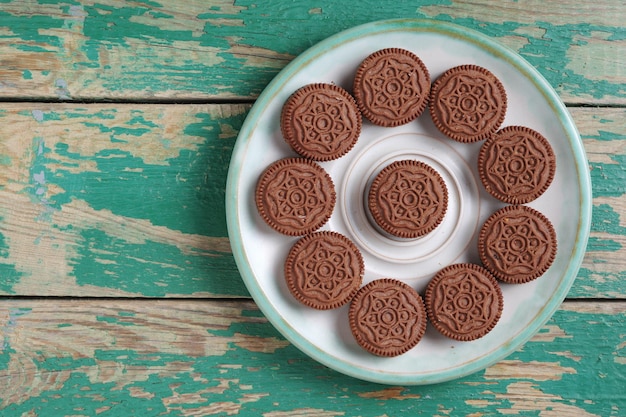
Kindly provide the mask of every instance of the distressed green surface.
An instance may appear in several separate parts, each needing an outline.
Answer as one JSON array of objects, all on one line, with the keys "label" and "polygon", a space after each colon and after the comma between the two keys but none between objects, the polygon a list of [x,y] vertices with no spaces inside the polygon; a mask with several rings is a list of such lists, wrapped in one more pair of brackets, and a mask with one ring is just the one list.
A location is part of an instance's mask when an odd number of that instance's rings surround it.
[{"label": "distressed green surface", "polygon": [[623,298],[626,293],[626,266],[624,262],[626,251],[626,164],[626,127],[623,122],[626,115],[625,109],[615,109],[602,115],[602,109],[572,109],[573,114],[577,115],[577,123],[588,155],[592,183],[593,199],[593,206],[591,224],[591,237],[588,244],[585,260],[576,280],[568,296],[572,298],[581,298],[608,297]]},{"label": "distressed green surface", "polygon": [[[357,415],[363,416],[436,415],[490,415],[497,412],[516,415],[622,416],[626,407],[626,393],[620,389],[626,382],[624,368],[626,361],[625,335],[613,330],[624,326],[626,319],[626,305],[622,303],[604,310],[596,304],[591,309],[570,303],[560,310],[535,338],[500,364],[456,381],[423,387],[390,387],[354,380],[315,363],[283,340],[249,303],[229,304],[223,315],[207,315],[210,310],[196,306],[196,314],[203,322],[189,323],[184,331],[176,327],[184,325],[177,315],[186,313],[172,303],[162,306],[161,313],[174,317],[167,321],[174,335],[199,334],[191,343],[216,345],[213,354],[178,353],[181,341],[174,338],[168,348],[155,352],[149,339],[130,349],[121,346],[136,332],[151,331],[151,339],[172,339],[167,327],[156,327],[162,320],[157,312],[148,315],[143,305],[126,304],[115,309],[102,308],[103,304],[70,308],[68,312],[73,321],[65,324],[56,319],[46,323],[32,323],[50,308],[34,301],[7,304],[1,313],[8,314],[4,353],[0,357],[0,379],[18,371],[19,364],[35,370],[40,380],[21,379],[22,387],[13,388],[0,395],[0,407],[6,415],[76,415],[130,415],[140,411],[143,416],[172,415],[259,415],[270,412],[320,416]],[[52,346],[32,347],[19,354],[10,344],[20,335],[41,335],[49,331],[57,331],[59,341]],[[93,356],[71,351],[62,343],[90,322]],[[517,378],[501,377],[508,367],[517,369]],[[234,319],[225,314],[234,308],[242,308]],[[583,386],[585,391],[570,388]]]},{"label": "distressed green surface", "polygon": [[[207,139],[195,149],[182,149],[176,157],[153,163],[147,163],[129,151],[111,148],[99,150],[94,155],[84,155],[71,151],[67,144],[57,142],[54,150],[48,148],[42,138],[35,137],[33,147],[41,149],[30,163],[34,182],[31,192],[32,198],[38,198],[36,173],[45,176],[47,184],[55,184],[64,191],[47,199],[51,208],[56,209],[76,198],[82,199],[96,210],[107,209],[120,216],[140,218],[148,213],[152,224],[164,226],[176,230],[218,236],[226,236],[223,207],[225,179],[235,136],[222,140],[220,124],[240,126],[246,113],[215,119],[209,114],[200,113],[193,116],[197,120],[186,126],[180,134]],[[155,120],[146,120],[141,110],[131,110],[131,118],[123,127],[107,123],[116,109],[89,114],[90,110],[77,108],[77,112],[48,112],[41,117],[41,122],[62,120],[71,122],[75,117],[81,120],[73,129],[95,128],[109,138],[111,144],[123,143],[141,147],[145,142],[144,135],[164,127]],[[95,163],[95,170],[73,172],[63,166],[75,166],[85,160]],[[170,145],[164,138],[161,145],[165,148]]]},{"label": "distressed green surface", "polygon": [[[44,86],[38,94],[66,99],[113,97],[255,97],[286,63],[316,42],[347,28],[376,20],[394,18],[434,18],[459,24],[492,36],[515,49],[541,72],[567,101],[626,103],[626,75],[622,66],[606,57],[604,43],[612,42],[614,55],[626,52],[626,31],[621,25],[626,15],[618,0],[585,4],[566,2],[549,13],[527,16],[538,6],[524,2],[491,2],[471,8],[461,1],[394,2],[381,7],[378,2],[368,0],[358,4],[348,1],[283,2],[219,1],[210,3],[188,2],[175,6],[173,2],[145,2],[121,3],[110,1],[90,2],[29,2],[28,13],[24,13],[17,0],[6,4],[0,10],[0,22],[11,30],[0,36],[18,53],[34,53],[44,59],[39,66],[24,68],[10,59],[5,66],[14,73],[14,83],[22,84],[26,88],[36,82]],[[68,75],[81,70],[80,78],[69,80]],[[597,7],[603,7],[609,12],[605,20]]]},{"label": "distressed green surface", "polygon": [[[57,108],[53,105],[21,105],[0,115],[0,155],[14,164],[2,180],[13,190],[0,199],[0,215],[6,220],[0,226],[0,265],[4,274],[0,287],[0,292],[11,294],[49,295],[59,278],[71,281],[71,286],[59,287],[57,295],[126,295],[148,297],[192,295],[199,296],[247,296],[230,251],[225,221],[224,194],[228,166],[237,131],[243,122],[249,106],[174,106],[164,110],[157,106],[95,106]],[[13,224],[26,220],[30,221],[34,236],[24,236]],[[45,263],[51,258],[65,265],[66,274],[45,267]]]},{"label": "distressed green surface", "polygon": [[[0,279],[0,293],[10,293],[13,285],[19,280],[20,274],[15,270],[13,265],[4,263],[0,260],[0,276],[3,279]],[[0,232],[0,259],[4,258],[6,259],[8,252],[8,245],[3,235]],[[0,223],[2,219],[0,216]]]},{"label": "distressed green surface", "polygon": [[[626,9],[619,0],[541,2],[537,1],[436,1],[400,2],[296,1],[266,2],[213,0],[209,2],[0,0],[0,297],[0,386],[0,416],[154,415],[375,416],[425,415],[626,416],[626,304],[626,83]],[[516,50],[546,77],[570,108],[587,150],[593,186],[591,237],[581,269],[565,303],[536,337],[501,363],[457,381],[427,387],[401,387],[374,385],[343,376],[308,359],[279,335],[249,300],[227,301],[219,297],[248,297],[228,248],[223,200],[228,164],[238,131],[251,102],[286,64],[311,45],[339,31],[374,20],[405,17],[434,18],[479,30]],[[73,100],[76,104],[7,102],[43,99]]]}]

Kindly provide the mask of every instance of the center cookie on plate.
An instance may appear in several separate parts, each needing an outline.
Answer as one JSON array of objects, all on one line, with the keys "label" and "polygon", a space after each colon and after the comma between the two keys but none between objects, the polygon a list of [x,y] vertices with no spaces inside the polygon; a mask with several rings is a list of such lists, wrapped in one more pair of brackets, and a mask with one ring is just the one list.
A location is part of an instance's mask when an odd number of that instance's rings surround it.
[{"label": "center cookie on plate", "polygon": [[436,170],[423,162],[412,160],[404,160],[391,163],[378,174],[373,181],[368,194],[368,208],[376,224],[384,231],[394,236],[402,238],[416,238],[426,235],[437,227],[443,219],[447,210],[448,196],[447,188],[443,179]]}]

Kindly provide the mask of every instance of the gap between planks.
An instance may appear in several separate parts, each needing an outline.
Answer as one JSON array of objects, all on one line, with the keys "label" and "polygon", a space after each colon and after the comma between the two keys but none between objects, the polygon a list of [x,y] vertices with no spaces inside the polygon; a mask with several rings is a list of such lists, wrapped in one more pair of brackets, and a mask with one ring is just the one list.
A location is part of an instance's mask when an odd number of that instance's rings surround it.
[{"label": "gap between planks", "polygon": [[[144,97],[135,99],[131,98],[94,98],[72,99],[62,99],[42,97],[13,97],[9,96],[0,98],[0,107],[4,104],[13,104],[17,103],[34,104],[87,105],[107,105],[114,104],[125,105],[127,104],[136,105],[234,105],[246,104],[253,105],[259,97],[257,96],[252,97],[240,96],[225,98],[216,97],[203,99],[190,97],[164,98],[148,98]],[[580,108],[621,109],[626,108],[626,104],[620,103],[601,103],[603,104],[567,102],[562,103],[568,108]]]},{"label": "gap between planks", "polygon": [[[154,304],[158,304],[164,308],[181,309],[181,302],[188,306],[214,306],[221,305],[233,307],[238,306],[245,309],[258,309],[253,299],[244,297],[230,298],[136,298],[102,297],[62,297],[18,296],[1,296],[0,301],[0,312],[6,308],[18,308],[27,306],[36,307],[44,307],[51,305],[58,307],[71,307],[88,309],[102,307],[112,307],[116,305],[125,309],[142,308]],[[626,299],[570,299],[566,298],[559,307],[560,310],[588,312],[626,312]]]}]

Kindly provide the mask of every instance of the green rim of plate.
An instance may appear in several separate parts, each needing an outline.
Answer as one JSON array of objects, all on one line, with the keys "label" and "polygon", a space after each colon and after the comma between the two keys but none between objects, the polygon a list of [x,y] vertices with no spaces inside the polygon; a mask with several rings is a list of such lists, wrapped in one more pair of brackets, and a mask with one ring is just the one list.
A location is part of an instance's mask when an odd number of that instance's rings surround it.
[{"label": "green rim of plate", "polygon": [[[482,370],[506,357],[531,338],[550,318],[562,303],[578,273],[585,251],[589,234],[591,217],[591,183],[587,160],[581,139],[569,112],[547,80],[529,63],[515,52],[479,32],[453,24],[434,20],[416,19],[394,19],[373,22],[354,27],[336,34],[314,45],[289,63],[267,86],[254,104],[243,125],[234,148],[227,177],[225,205],[229,238],[235,260],[246,287],[264,315],[283,336],[304,353],[315,360],[341,373],[364,380],[385,384],[420,385],[437,383],[459,378]],[[301,337],[272,306],[257,281],[249,263],[243,246],[238,207],[238,189],[240,168],[246,154],[249,141],[262,111],[278,92],[283,84],[309,62],[326,51],[344,43],[366,36],[376,35],[385,32],[434,32],[460,39],[479,46],[496,57],[509,63],[532,82],[550,105],[562,125],[574,155],[574,161],[578,174],[581,203],[576,242],[571,259],[552,298],[538,313],[530,325],[506,343],[479,359],[455,368],[434,374],[399,374],[360,368],[340,360]]]}]

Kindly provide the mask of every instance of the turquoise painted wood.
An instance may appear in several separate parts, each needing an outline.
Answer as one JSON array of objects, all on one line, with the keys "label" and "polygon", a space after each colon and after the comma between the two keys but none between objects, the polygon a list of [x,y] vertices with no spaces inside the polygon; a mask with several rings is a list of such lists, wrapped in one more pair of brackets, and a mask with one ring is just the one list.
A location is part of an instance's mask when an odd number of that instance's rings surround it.
[{"label": "turquoise painted wood", "polygon": [[[626,124],[626,9],[619,0],[580,1],[419,1],[413,2],[283,1],[277,2],[232,1],[0,0],[0,416],[176,415],[355,416],[449,415],[478,416],[501,414],[531,416],[626,416]],[[346,28],[375,20],[402,17],[434,18],[481,31],[519,52],[546,77],[569,107],[585,145],[593,186],[591,237],[580,272],[563,306],[533,339],[508,358],[472,376],[433,386],[411,387],[375,385],[343,376],[307,358],[278,334],[250,300],[230,253],[223,200],[228,166],[237,134],[253,101],[275,74],[307,47]]]},{"label": "turquoise painted wood", "polygon": [[59,1],[14,0],[0,2],[1,69],[0,96],[11,97],[56,98],[62,99],[141,98],[152,100],[167,99],[250,99],[256,97],[270,80],[294,57],[315,43],[343,29],[376,20],[394,18],[434,18],[463,25],[494,37],[517,51],[539,69],[568,103],[626,103],[626,73],[622,62],[613,58],[626,54],[623,3],[619,0],[603,0],[583,3],[575,0],[561,0],[548,6],[538,1],[514,1],[484,0],[477,2],[425,0],[414,2],[394,2],[333,0],[257,2],[253,0],[231,1],[224,0],[175,2]]},{"label": "turquoise painted wood", "polygon": [[0,154],[4,162],[0,180],[0,216],[3,225],[0,231],[0,267],[4,277],[0,282],[0,293],[15,295],[50,295],[159,297],[188,295],[221,297],[246,295],[230,251],[225,222],[224,191],[229,160],[237,132],[247,112],[248,105],[196,105],[182,106],[134,105],[86,105],[30,104],[0,106]]},{"label": "turquoise painted wood", "polygon": [[318,365],[284,340],[262,316],[251,302],[180,301],[8,301],[0,311],[0,327],[4,333],[4,353],[0,358],[0,381],[11,381],[0,393],[0,406],[4,415],[141,415],[146,416],[171,415],[368,416],[441,415],[527,415],[624,416],[626,396],[623,390],[626,351],[622,329],[626,320],[626,303],[566,302],[549,323],[526,345],[505,360],[476,374],[452,382],[420,387],[385,386],[356,380]]}]

